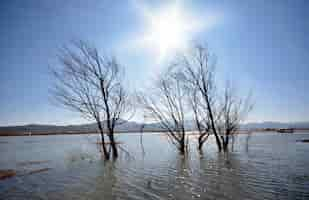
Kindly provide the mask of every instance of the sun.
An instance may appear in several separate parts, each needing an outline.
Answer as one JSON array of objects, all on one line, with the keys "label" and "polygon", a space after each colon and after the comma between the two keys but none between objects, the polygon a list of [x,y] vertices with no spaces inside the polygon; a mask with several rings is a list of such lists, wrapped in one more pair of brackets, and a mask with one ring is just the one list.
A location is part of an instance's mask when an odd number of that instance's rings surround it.
[{"label": "sun", "polygon": [[158,56],[159,61],[164,59],[164,58],[178,50],[184,49],[189,40],[193,33],[197,30],[198,26],[198,20],[197,20],[185,15],[185,13],[181,7],[177,4],[173,4],[163,8],[156,12],[152,12],[148,10],[144,11],[144,15],[146,23],[146,27],[145,32],[141,40],[143,45],[151,48]]},{"label": "sun", "polygon": [[176,9],[169,10],[171,11],[166,10],[163,12],[158,14],[151,17],[149,21],[149,31],[146,36],[146,42],[151,43],[159,55],[161,59],[167,55],[167,54],[173,50],[179,49],[184,47],[186,38],[186,32],[187,26],[186,22],[179,13]]},{"label": "sun", "polygon": [[202,11],[192,6],[188,1],[180,0],[168,1],[163,1],[159,4],[147,4],[142,0],[132,0],[132,5],[135,11],[140,18],[137,18],[140,24],[134,32],[131,33],[135,36],[126,39],[126,46],[128,49],[136,51],[141,50],[150,54],[156,63],[161,63],[167,60],[179,52],[185,52],[192,42],[199,40],[198,34],[206,32],[220,21],[221,21],[221,14],[213,9],[204,8]]}]

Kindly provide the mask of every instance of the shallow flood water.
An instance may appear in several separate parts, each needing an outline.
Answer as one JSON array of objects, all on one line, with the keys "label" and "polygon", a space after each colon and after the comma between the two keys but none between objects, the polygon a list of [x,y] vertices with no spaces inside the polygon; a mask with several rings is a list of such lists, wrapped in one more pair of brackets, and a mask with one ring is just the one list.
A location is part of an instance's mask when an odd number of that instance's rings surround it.
[{"label": "shallow flood water", "polygon": [[102,159],[99,146],[95,144],[99,135],[71,135],[8,137],[0,137],[0,169],[13,169],[17,171],[17,176],[0,181],[0,199],[185,199],[309,199],[309,144],[296,141],[302,139],[309,139],[309,134],[305,133],[286,134],[270,133],[255,133],[248,135],[244,134],[237,136],[230,152],[226,154],[218,153],[212,137],[205,143],[203,157],[196,152],[196,138],[190,137],[191,144],[188,157],[180,156],[163,134],[155,134],[145,133],[142,138],[137,134],[125,134],[117,135],[117,140],[121,142],[120,158],[113,162],[106,162]]}]

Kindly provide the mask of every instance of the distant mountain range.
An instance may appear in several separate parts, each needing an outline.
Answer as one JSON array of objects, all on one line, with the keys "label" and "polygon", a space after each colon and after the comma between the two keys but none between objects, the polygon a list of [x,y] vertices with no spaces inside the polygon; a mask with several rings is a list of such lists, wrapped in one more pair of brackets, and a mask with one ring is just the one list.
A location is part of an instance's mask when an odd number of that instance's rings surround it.
[{"label": "distant mountain range", "polygon": [[[63,126],[51,125],[46,125],[32,124],[20,126],[12,126],[0,127],[0,135],[17,135],[40,134],[64,134],[83,133],[87,133],[96,132],[97,128],[96,123],[88,123],[90,124],[72,125]],[[247,123],[241,125],[241,129],[247,130],[262,129],[278,129],[282,128],[309,129],[309,122],[293,122],[289,123],[275,122],[262,122],[260,123]],[[132,121],[122,121],[121,124],[116,127],[116,132],[139,132],[143,129],[144,132],[164,131],[158,123],[145,124]],[[190,130],[194,130],[194,125],[193,121],[186,121],[186,128]]]},{"label": "distant mountain range", "polygon": [[[92,133],[97,132],[97,123],[88,123],[90,124],[70,125],[62,126],[54,125],[50,125],[32,124],[20,126],[10,126],[0,127],[0,135],[17,135],[40,134],[62,134],[85,133]],[[154,131],[152,132],[159,131],[163,131],[159,124],[154,123],[150,124],[146,124],[129,121],[121,121],[119,125],[116,126],[115,131],[118,132],[140,132],[143,128],[143,131],[147,132]],[[103,124],[106,129],[106,123],[103,123]]]}]

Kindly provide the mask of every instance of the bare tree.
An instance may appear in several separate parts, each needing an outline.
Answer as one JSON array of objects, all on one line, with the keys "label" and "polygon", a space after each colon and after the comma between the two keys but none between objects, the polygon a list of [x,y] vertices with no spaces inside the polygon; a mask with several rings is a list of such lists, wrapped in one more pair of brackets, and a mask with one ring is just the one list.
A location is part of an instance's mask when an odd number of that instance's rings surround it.
[{"label": "bare tree", "polygon": [[208,115],[204,115],[205,108],[203,104],[202,103],[201,96],[198,89],[196,87],[192,87],[192,85],[186,85],[187,87],[188,95],[188,99],[187,97],[189,107],[192,111],[192,115],[194,124],[194,128],[197,130],[198,136],[198,149],[202,154],[202,149],[203,145],[207,140],[210,134],[210,121]]},{"label": "bare tree", "polygon": [[[199,130],[200,134],[199,143],[200,148],[202,148],[203,144],[206,140],[210,132],[214,134],[216,141],[217,146],[219,151],[223,150],[219,135],[216,128],[216,109],[215,111],[216,98],[214,78],[214,73],[215,59],[211,60],[211,56],[208,51],[206,47],[201,45],[197,45],[190,53],[182,56],[176,64],[181,68],[179,68],[184,75],[186,83],[191,90],[195,91],[196,94],[193,94],[193,104],[191,103],[194,112],[194,116],[198,114],[198,118],[195,117],[196,124],[200,124],[203,122],[202,130]],[[195,110],[199,110],[197,114]]]},{"label": "bare tree", "polygon": [[185,154],[187,147],[188,143],[188,139],[186,136],[185,123],[185,119],[186,105],[184,100],[186,94],[183,85],[182,77],[180,77],[180,74],[173,70],[173,68],[169,68],[166,72],[162,74],[157,81],[154,88],[146,93],[140,94],[138,99],[140,103],[145,110],[148,117],[154,121],[159,123],[162,129],[167,130],[167,135],[170,140],[178,149],[180,153]]},{"label": "bare tree", "polygon": [[207,47],[201,45],[197,45],[191,51],[191,52],[180,57],[175,64],[182,75],[184,84],[188,91],[189,97],[189,103],[193,112],[194,121],[199,134],[198,141],[198,147],[200,151],[204,143],[210,134],[211,132],[215,137],[216,143],[219,151],[227,151],[230,136],[236,133],[240,123],[252,108],[249,103],[249,98],[244,101],[240,98],[237,98],[236,94],[231,87],[226,87],[224,95],[223,101],[220,101],[220,96],[217,89],[214,74],[214,70],[216,63],[215,57],[209,53]]},{"label": "bare tree", "polygon": [[[114,57],[100,56],[97,49],[83,41],[73,42],[72,45],[62,48],[58,57],[61,68],[52,68],[56,82],[53,91],[54,96],[57,101],[69,109],[79,112],[83,116],[89,119],[93,120],[97,123],[97,127],[101,135],[102,145],[105,158],[109,160],[111,152],[114,158],[118,158],[118,152],[114,135],[115,128],[118,124],[124,122],[121,120],[131,109],[129,100],[129,96],[123,86],[123,70]],[[105,135],[109,140],[109,149],[107,149],[105,142]]]},{"label": "bare tree", "polygon": [[237,96],[236,92],[229,82],[227,83],[220,106],[220,111],[218,115],[217,128],[218,131],[220,135],[223,148],[224,152],[228,151],[228,146],[230,138],[237,134],[239,130],[239,126],[240,124],[245,118],[252,108],[252,104],[250,102],[250,96],[249,94],[247,98],[243,99]]}]

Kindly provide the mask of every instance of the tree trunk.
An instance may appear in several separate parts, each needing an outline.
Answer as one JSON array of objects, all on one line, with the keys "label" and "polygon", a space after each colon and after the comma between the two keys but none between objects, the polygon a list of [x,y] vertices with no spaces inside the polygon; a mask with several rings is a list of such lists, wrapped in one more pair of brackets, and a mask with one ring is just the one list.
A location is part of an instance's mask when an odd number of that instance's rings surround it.
[{"label": "tree trunk", "polygon": [[229,139],[229,135],[226,135],[223,145],[223,148],[224,152],[227,152],[228,150]]},{"label": "tree trunk", "polygon": [[180,150],[179,148],[181,154],[184,155],[185,153],[185,147],[184,142],[181,142],[180,146]]},{"label": "tree trunk", "polygon": [[106,160],[109,160],[110,156],[108,152],[107,151],[105,144],[104,138],[104,134],[102,132],[101,134],[101,138],[102,146],[104,154]]},{"label": "tree trunk", "polygon": [[207,107],[209,115],[211,122],[211,127],[213,131],[213,133],[215,136],[216,141],[219,153],[220,152],[222,151],[222,147],[220,139],[217,133],[216,127],[215,126],[214,119],[211,107],[210,108],[210,104],[208,98],[206,98]]},{"label": "tree trunk", "polygon": [[109,160],[110,156],[106,148],[105,143],[104,134],[103,129],[101,125],[101,122],[97,122],[98,126],[101,136],[102,147],[105,159],[108,160]]},{"label": "tree trunk", "polygon": [[181,154],[184,155],[186,150],[185,147],[185,137],[183,133],[181,140],[180,141],[180,148],[179,149]]},{"label": "tree trunk", "polygon": [[106,92],[104,88],[104,81],[101,79],[100,81],[101,91],[103,98],[106,111],[107,119],[107,126],[109,133],[108,135],[110,140],[110,144],[112,148],[113,156],[114,159],[118,157],[118,153],[114,138],[114,121],[111,120],[115,120],[111,118],[110,108],[108,102],[107,95],[106,97]]},{"label": "tree trunk", "polygon": [[198,139],[198,149],[201,153],[202,149],[203,143],[202,141],[202,139],[201,135]]},{"label": "tree trunk", "polygon": [[118,152],[116,144],[114,137],[114,132],[112,131],[110,131],[110,138],[109,136],[110,140],[110,144],[112,148],[113,157],[114,159],[118,157]]}]

